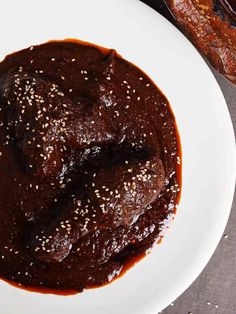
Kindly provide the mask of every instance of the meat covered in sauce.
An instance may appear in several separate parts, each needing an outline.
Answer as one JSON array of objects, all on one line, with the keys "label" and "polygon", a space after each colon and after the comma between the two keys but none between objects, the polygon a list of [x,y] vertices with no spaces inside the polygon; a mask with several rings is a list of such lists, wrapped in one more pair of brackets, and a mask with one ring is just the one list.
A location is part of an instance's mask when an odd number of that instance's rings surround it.
[{"label": "meat covered in sauce", "polygon": [[67,41],[51,42],[23,50],[8,56],[0,64],[0,190],[0,276],[22,286],[40,290],[51,289],[55,293],[62,291],[80,291],[91,286],[98,286],[110,281],[122,272],[128,263],[143,255],[160,237],[166,225],[174,213],[180,189],[180,150],[174,118],[167,100],[148,77],[139,69],[119,56],[115,51],[79,42]]}]

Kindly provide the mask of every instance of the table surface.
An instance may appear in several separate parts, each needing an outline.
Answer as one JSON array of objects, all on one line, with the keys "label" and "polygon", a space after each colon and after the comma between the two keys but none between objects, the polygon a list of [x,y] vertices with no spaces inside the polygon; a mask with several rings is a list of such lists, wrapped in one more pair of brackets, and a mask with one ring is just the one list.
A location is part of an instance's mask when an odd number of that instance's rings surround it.
[{"label": "table surface", "polygon": [[[223,236],[212,258],[204,270],[198,278],[177,300],[173,300],[172,304],[162,311],[162,314],[236,314],[236,195],[235,195],[230,217]],[[234,127],[236,133],[236,86],[234,86],[223,77],[211,68],[220,86],[225,97]],[[151,6],[155,9],[160,10],[159,0],[142,0]]]}]

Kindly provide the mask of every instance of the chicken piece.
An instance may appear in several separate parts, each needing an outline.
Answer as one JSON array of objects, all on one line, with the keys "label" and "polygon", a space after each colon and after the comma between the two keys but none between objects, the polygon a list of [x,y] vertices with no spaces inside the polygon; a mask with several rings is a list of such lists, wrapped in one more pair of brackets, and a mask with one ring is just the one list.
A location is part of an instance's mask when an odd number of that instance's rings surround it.
[{"label": "chicken piece", "polygon": [[73,244],[80,238],[97,229],[110,228],[115,228],[120,225],[129,226],[133,224],[144,212],[147,208],[158,196],[164,184],[165,175],[162,162],[158,157],[153,157],[149,160],[137,161],[130,164],[127,160],[124,164],[116,165],[106,169],[102,169],[90,176],[83,189],[79,190],[66,205],[56,219],[44,225],[37,225],[31,235],[30,243],[31,249],[36,258],[49,263],[62,261],[70,252]]},{"label": "chicken piece", "polygon": [[[72,148],[81,149],[89,148],[96,145],[104,145],[115,141],[116,137],[114,127],[105,106],[103,106],[86,98],[80,98],[75,105],[57,86],[38,77],[33,77],[26,74],[17,74],[17,76],[10,76],[7,78],[3,88],[3,94],[7,105],[8,119],[13,135],[16,140],[18,149],[26,167],[33,175],[46,176],[55,175],[59,173],[66,160],[70,159]],[[43,105],[47,102],[47,106]]]}]

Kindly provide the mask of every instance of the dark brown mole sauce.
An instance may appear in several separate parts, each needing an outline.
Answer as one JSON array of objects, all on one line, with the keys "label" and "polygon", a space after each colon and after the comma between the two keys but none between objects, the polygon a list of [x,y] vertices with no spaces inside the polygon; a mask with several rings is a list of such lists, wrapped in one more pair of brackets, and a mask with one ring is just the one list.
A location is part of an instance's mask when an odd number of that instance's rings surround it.
[{"label": "dark brown mole sauce", "polygon": [[[166,98],[149,78],[138,68],[122,58],[115,51],[74,40],[54,41],[25,49],[8,56],[0,63],[0,246],[0,277],[16,286],[33,291],[66,295],[82,291],[84,288],[95,287],[106,284],[123,273],[142,257],[151,246],[162,238],[163,232],[173,218],[180,197],[181,179],[181,150],[179,137],[173,114]],[[46,247],[53,237],[65,240],[64,232],[77,237],[61,260],[47,260],[47,255],[52,253],[45,251],[45,259],[37,256],[38,251],[45,248],[32,247],[32,238],[41,227],[53,222],[67,206],[68,200],[73,199],[81,208],[80,198],[93,188],[93,179],[104,168],[106,174],[101,185],[103,189],[116,170],[130,165],[130,172],[144,162],[150,163],[150,160],[160,160],[164,173],[160,191],[154,190],[157,196],[145,208],[141,209],[138,216],[133,215],[127,222],[126,216],[115,223],[105,223],[109,216],[109,211],[104,219],[94,218],[95,227],[85,224],[82,234],[77,235],[74,225],[69,224],[70,219],[61,223],[61,229],[49,239],[36,236]],[[140,193],[141,199],[150,191],[147,183],[136,192],[132,183],[120,182],[125,185],[125,193]],[[115,193],[121,205],[123,201],[118,190],[108,192]],[[149,182],[151,175],[137,178]],[[95,190],[96,197],[102,198],[99,193]],[[118,214],[113,212],[111,220]],[[80,221],[79,212],[75,219]],[[86,208],[92,206],[90,200]]]}]

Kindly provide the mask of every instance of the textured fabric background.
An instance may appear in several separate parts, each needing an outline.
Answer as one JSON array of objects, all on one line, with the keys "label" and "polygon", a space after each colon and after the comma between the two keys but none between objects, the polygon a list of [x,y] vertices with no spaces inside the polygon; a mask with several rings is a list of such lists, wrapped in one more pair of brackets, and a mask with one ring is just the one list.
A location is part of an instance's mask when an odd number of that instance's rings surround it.
[{"label": "textured fabric background", "polygon": [[[182,295],[164,310],[163,309],[162,314],[236,314],[236,197],[235,197],[229,220],[224,234],[218,247],[210,261],[204,270],[198,278],[184,294]],[[236,86],[234,86],[213,70],[213,72],[223,92],[230,112],[234,127],[235,132],[236,130]],[[162,12],[159,0],[143,0],[145,3]]]}]

